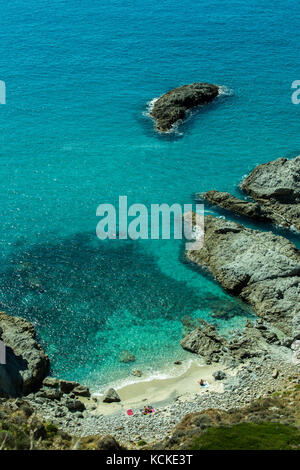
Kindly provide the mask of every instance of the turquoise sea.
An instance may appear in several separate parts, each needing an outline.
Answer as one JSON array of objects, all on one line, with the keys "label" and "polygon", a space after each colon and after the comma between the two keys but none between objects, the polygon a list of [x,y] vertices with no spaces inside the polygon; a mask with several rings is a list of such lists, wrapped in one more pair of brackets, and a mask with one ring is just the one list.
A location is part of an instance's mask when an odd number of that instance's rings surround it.
[{"label": "turquoise sea", "polygon": [[[128,195],[128,203],[191,204],[193,193],[213,189],[226,190],[238,194],[237,184],[255,165],[283,156],[292,157],[300,154],[299,107],[291,103],[291,82],[299,79],[300,9],[298,0],[273,1],[245,0],[220,1],[162,0],[84,0],[2,0],[0,20],[0,79],[7,83],[7,104],[0,106],[0,142],[1,220],[0,307],[9,313],[26,317],[35,323],[41,342],[50,356],[54,375],[87,383],[94,390],[101,390],[107,383],[128,378],[133,367],[153,374],[175,360],[190,357],[179,345],[182,329],[181,318],[185,315],[215,321],[224,334],[243,326],[248,314],[213,281],[183,262],[181,242],[172,240],[134,241],[99,241],[96,236],[96,207],[102,203],[116,204],[120,195]],[[200,112],[196,112],[174,133],[162,136],[154,131],[153,122],[147,115],[147,103],[171,88],[196,81],[205,81],[225,86],[226,94]],[[136,355],[136,364],[121,364],[117,356],[124,348]],[[235,313],[230,319],[216,320],[211,314],[225,305]]]}]

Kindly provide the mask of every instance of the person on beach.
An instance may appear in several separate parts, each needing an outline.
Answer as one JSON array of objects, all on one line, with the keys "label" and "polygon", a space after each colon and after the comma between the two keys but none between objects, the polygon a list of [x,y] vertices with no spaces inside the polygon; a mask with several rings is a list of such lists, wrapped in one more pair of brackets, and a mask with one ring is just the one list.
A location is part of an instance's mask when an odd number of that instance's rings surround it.
[{"label": "person on beach", "polygon": [[202,380],[204,379],[200,379],[199,383],[201,387],[202,386],[203,387],[207,385],[207,383]]},{"label": "person on beach", "polygon": [[150,414],[148,413],[152,413],[152,408],[151,408],[148,406],[144,406],[143,413],[145,415]]}]

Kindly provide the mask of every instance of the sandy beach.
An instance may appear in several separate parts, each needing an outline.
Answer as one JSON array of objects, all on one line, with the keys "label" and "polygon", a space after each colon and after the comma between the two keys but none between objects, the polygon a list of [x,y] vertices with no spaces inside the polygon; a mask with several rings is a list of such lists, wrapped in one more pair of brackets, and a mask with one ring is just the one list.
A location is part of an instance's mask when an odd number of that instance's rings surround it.
[{"label": "sandy beach", "polygon": [[[121,399],[120,403],[102,403],[102,395],[97,395],[98,399],[98,405],[95,411],[96,414],[108,415],[118,413],[123,410],[125,414],[127,409],[133,409],[134,412],[139,412],[139,409],[146,405],[151,405],[155,408],[163,407],[169,404],[177,398],[182,401],[190,399],[192,395],[199,394],[203,394],[208,391],[223,392],[223,387],[222,383],[215,380],[212,374],[221,367],[217,365],[202,365],[195,361],[189,361],[188,364],[184,362],[178,366],[178,375],[169,378],[155,379],[150,380],[146,377],[137,382],[116,389]],[[198,383],[201,378],[209,385],[203,388]]]}]

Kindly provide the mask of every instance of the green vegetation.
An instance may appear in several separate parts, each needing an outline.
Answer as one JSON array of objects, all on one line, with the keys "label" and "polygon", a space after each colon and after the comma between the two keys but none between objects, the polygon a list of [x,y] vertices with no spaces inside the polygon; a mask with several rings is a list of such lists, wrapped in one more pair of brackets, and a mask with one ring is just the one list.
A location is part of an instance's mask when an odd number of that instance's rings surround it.
[{"label": "green vegetation", "polygon": [[143,446],[147,445],[147,442],[145,440],[142,440],[138,441],[137,445],[139,446]]},{"label": "green vegetation", "polygon": [[206,432],[194,439],[191,450],[287,450],[300,449],[300,431],[296,427],[275,423],[264,423],[260,424],[250,423],[242,423],[237,425],[208,428]]},{"label": "green vegetation", "polygon": [[49,421],[43,421],[36,415],[35,410],[30,407],[30,405],[21,399],[13,400],[0,400],[0,450],[71,450],[75,449],[82,450],[120,450],[121,448],[117,442],[110,436],[91,436],[84,438],[79,438],[68,434],[59,429],[55,424]]}]

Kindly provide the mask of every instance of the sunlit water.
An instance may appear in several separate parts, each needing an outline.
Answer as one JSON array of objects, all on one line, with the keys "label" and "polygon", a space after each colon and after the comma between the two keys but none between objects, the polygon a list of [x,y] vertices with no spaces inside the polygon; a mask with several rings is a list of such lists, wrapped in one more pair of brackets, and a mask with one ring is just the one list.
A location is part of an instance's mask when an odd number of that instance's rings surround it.
[{"label": "sunlit water", "polygon": [[[7,84],[7,105],[0,105],[1,179],[1,308],[12,314],[24,316],[34,322],[40,339],[50,356],[54,375],[88,383],[96,391],[109,382],[129,378],[132,368],[154,372],[167,363],[191,356],[181,349],[182,317],[188,315],[216,322],[225,334],[243,326],[248,314],[211,279],[183,262],[183,244],[179,241],[100,241],[95,236],[97,206],[104,202],[117,204],[119,195],[128,195],[128,203],[191,203],[193,193],[213,189],[226,190],[238,195],[237,184],[255,165],[282,156],[300,155],[299,108],[291,103],[291,83],[298,78],[300,17],[298,2],[291,0],[280,4],[269,1],[204,2],[176,1],[108,1],[16,0],[6,4],[0,16],[0,78]],[[189,118],[175,133],[163,136],[154,131],[152,120],[147,115],[147,102],[173,87],[195,81],[206,81],[224,86],[228,93]],[[118,354],[126,348],[136,356],[136,363],[119,363]],[[219,320],[213,316],[225,305],[233,313]]]}]

